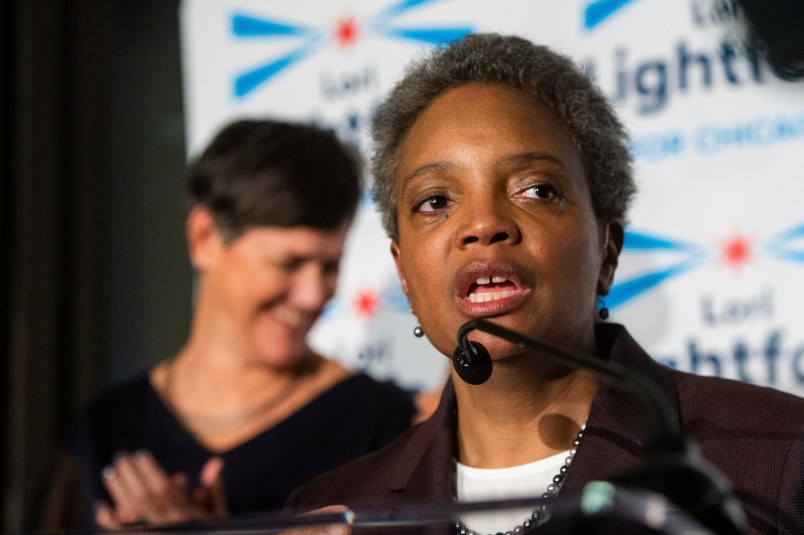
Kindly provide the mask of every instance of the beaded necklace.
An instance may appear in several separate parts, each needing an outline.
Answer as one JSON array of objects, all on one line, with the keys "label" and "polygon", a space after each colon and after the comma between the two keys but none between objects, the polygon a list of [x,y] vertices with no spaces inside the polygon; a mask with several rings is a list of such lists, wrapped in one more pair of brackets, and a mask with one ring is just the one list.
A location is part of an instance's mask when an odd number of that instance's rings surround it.
[{"label": "beaded necklace", "polygon": [[[542,494],[541,498],[552,498],[558,495],[570,465],[576,453],[585,429],[585,424],[582,424],[574,440],[568,455],[558,473],[552,478],[552,483],[548,485],[546,491]],[[532,512],[531,517],[526,520],[520,525],[515,526],[511,531],[501,532],[495,535],[517,535],[529,533],[531,530],[545,522],[549,519],[549,508],[543,505],[538,507]],[[466,527],[460,520],[455,520],[451,527],[451,532],[456,535],[484,535]]]}]

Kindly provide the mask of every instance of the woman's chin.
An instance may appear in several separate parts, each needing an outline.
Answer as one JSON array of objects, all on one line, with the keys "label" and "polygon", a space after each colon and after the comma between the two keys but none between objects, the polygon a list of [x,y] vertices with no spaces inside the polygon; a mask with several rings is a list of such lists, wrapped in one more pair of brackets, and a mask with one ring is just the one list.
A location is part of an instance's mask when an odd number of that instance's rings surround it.
[{"label": "woman's chin", "polygon": [[522,348],[517,344],[483,332],[483,335],[470,336],[470,339],[484,346],[489,353],[494,362],[502,361],[523,353]]},{"label": "woman's chin", "polygon": [[296,342],[282,343],[276,341],[272,344],[266,344],[263,350],[255,352],[255,360],[261,364],[279,370],[295,370],[303,359],[308,353],[306,346],[303,342]]}]

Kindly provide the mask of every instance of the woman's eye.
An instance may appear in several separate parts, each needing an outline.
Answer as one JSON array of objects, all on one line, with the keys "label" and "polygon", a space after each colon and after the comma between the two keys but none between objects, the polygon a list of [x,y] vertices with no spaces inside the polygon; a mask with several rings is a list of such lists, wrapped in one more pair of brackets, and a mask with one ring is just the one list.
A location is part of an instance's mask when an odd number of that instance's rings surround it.
[{"label": "woman's eye", "polygon": [[323,269],[324,273],[328,275],[333,275],[337,276],[339,272],[339,264],[340,266],[339,260],[335,262],[328,262],[324,264]]},{"label": "woman's eye", "polygon": [[524,197],[543,200],[551,200],[560,198],[560,195],[558,191],[554,186],[546,184],[538,184],[529,187],[523,190],[522,193]]},{"label": "woman's eye", "polygon": [[446,207],[448,202],[447,197],[439,195],[433,195],[425,199],[416,206],[416,211],[425,212],[431,212],[439,210]]},{"label": "woman's eye", "polygon": [[297,271],[301,267],[302,263],[301,259],[294,258],[290,258],[276,263],[275,265],[285,273],[293,273]]}]

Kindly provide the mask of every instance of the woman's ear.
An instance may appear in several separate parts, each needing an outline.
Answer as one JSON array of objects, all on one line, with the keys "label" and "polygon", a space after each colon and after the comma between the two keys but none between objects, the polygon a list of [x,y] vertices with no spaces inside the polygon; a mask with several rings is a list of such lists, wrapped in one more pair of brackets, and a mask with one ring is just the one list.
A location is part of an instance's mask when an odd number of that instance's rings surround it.
[{"label": "woman's ear", "polygon": [[190,261],[195,270],[199,272],[205,271],[209,266],[213,264],[219,252],[223,246],[223,241],[215,223],[213,215],[208,208],[202,205],[196,205],[191,210],[187,220],[187,233]]},{"label": "woman's ear", "polygon": [[616,218],[608,222],[602,230],[601,236],[603,247],[603,253],[598,282],[597,289],[598,294],[604,296],[609,294],[614,278],[614,274],[618,265],[618,260],[624,244],[624,225],[622,219]]},{"label": "woman's ear", "polygon": [[407,297],[409,294],[408,285],[404,273],[404,269],[401,258],[401,255],[398,243],[395,239],[391,244],[390,250],[394,260],[398,276],[404,293]]}]

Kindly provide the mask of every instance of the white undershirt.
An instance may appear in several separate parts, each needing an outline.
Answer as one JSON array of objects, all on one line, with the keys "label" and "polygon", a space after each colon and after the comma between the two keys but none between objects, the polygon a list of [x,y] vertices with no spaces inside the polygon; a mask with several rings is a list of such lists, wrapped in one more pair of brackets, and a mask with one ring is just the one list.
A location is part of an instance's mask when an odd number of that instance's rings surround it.
[{"label": "white undershirt", "polygon": [[[541,497],[569,456],[569,450],[528,464],[498,469],[486,469],[470,467],[456,461],[456,489],[458,502],[470,502],[490,500],[500,500],[510,498]],[[462,515],[460,519],[467,528],[482,533],[494,533],[511,531],[516,526],[529,519],[534,507],[521,509],[508,509]]]}]

